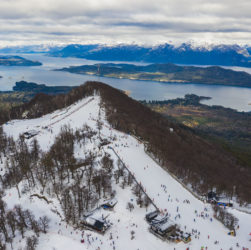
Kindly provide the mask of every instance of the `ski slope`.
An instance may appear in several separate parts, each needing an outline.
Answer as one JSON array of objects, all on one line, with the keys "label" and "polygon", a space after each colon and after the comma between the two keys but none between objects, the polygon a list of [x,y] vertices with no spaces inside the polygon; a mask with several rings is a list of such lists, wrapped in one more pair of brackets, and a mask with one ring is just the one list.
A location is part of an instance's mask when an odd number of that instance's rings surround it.
[{"label": "ski slope", "polygon": [[[103,124],[100,137],[109,139],[114,136],[118,139],[110,142],[111,144],[102,148],[101,153],[108,152],[116,163],[118,154],[124,163],[142,185],[149,196],[160,210],[166,211],[171,217],[185,232],[197,232],[192,235],[192,241],[186,245],[182,242],[176,244],[162,241],[148,231],[148,225],[144,219],[146,213],[155,208],[151,207],[146,208],[139,208],[136,204],[135,197],[129,187],[123,189],[118,185],[113,184],[118,202],[110,216],[113,225],[104,236],[90,231],[81,232],[64,223],[59,216],[50,210],[56,209],[61,212],[59,203],[56,199],[48,198],[52,201],[51,205],[34,197],[30,199],[29,195],[24,195],[19,199],[16,189],[7,190],[4,199],[10,209],[16,204],[20,204],[25,208],[31,209],[36,217],[46,215],[51,219],[48,233],[40,236],[38,250],[56,249],[60,250],[97,249],[107,250],[116,249],[122,250],[133,249],[148,250],[181,249],[216,249],[239,249],[246,248],[251,249],[251,243],[249,234],[251,230],[251,215],[228,207],[229,212],[239,219],[239,228],[236,237],[228,235],[229,230],[214,218],[211,206],[197,199],[169,174],[164,170],[149,156],[144,152],[144,145],[135,138],[111,128],[105,117],[105,112],[101,110]],[[54,139],[59,133],[62,126],[68,124],[74,129],[81,128],[85,123],[96,131],[100,107],[100,96],[92,96],[83,99],[67,108],[53,112],[40,118],[27,120],[13,120],[3,126],[5,132],[16,139],[25,132],[35,130],[39,132],[36,137],[43,151],[47,151],[53,143]],[[75,154],[79,159],[83,154],[83,148],[75,148]],[[24,241],[20,238],[14,243],[16,247],[24,247]],[[135,208],[130,212],[126,207],[129,201],[133,203]],[[93,152],[99,152],[98,145],[94,140],[92,147]],[[135,231],[135,238],[131,239],[131,230]],[[84,239],[84,243],[79,242]],[[215,244],[216,240],[220,243]],[[115,150],[115,154],[111,147]]]}]

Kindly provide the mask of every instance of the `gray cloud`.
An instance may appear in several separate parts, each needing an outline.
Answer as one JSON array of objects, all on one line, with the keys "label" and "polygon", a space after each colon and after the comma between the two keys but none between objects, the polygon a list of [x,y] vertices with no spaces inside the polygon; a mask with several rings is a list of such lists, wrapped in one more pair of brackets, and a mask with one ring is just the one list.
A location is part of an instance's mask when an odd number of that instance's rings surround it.
[{"label": "gray cloud", "polygon": [[34,0],[0,0],[0,46],[31,43],[35,44],[42,43],[129,43],[134,42],[152,44],[172,41],[183,42],[189,40],[194,40],[198,42],[245,43],[251,44],[251,18],[250,14],[251,10],[251,0],[189,0],[157,0],[153,1],[145,0],[47,0],[40,1]]}]

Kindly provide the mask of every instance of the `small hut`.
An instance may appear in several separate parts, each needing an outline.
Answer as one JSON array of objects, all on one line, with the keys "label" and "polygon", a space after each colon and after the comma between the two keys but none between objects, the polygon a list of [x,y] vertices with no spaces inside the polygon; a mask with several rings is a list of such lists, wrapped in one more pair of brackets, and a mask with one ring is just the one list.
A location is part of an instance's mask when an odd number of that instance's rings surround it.
[{"label": "small hut", "polygon": [[31,131],[25,131],[27,132],[23,133],[23,135],[25,139],[29,139],[37,135],[38,133],[39,135],[39,131],[33,130],[29,130]]},{"label": "small hut", "polygon": [[117,199],[113,198],[113,199],[108,200],[104,202],[101,206],[104,210],[105,209],[112,210],[117,203],[118,202]]},{"label": "small hut", "polygon": [[172,223],[169,221],[165,221],[165,222],[153,224],[150,227],[150,231],[155,234],[155,235],[163,240],[170,240],[170,238],[168,237],[173,236],[173,238],[176,234],[175,233],[177,229],[177,225]]},{"label": "small hut", "polygon": [[105,233],[105,231],[111,226],[105,221],[99,220],[92,217],[89,217],[85,218],[82,222],[83,225],[88,228],[92,230],[96,231],[100,233]]},{"label": "small hut", "polygon": [[159,211],[156,210],[156,211],[151,212],[147,214],[146,214],[145,218],[148,223],[151,223],[153,219],[154,219],[158,216],[159,212]]},{"label": "small hut", "polygon": [[218,197],[216,193],[212,191],[210,191],[209,193],[208,191],[207,198],[208,203],[209,202],[213,202],[218,200]]}]

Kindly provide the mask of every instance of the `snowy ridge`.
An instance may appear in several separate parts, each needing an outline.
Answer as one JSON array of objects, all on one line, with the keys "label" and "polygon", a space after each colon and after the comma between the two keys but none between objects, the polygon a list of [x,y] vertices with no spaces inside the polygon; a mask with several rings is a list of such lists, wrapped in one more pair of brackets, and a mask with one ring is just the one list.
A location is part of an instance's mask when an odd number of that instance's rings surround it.
[{"label": "snowy ridge", "polygon": [[[111,128],[105,117],[105,112],[100,107],[100,96],[92,96],[83,99],[67,108],[53,112],[40,118],[28,120],[13,120],[3,126],[5,132],[16,139],[25,132],[32,130],[40,131],[36,137],[43,151],[48,151],[63,125],[69,124],[73,130],[80,128],[85,124],[98,132],[97,123],[100,113],[103,125],[100,131],[100,138],[110,140],[110,144],[99,148],[98,139],[88,144],[88,148],[97,153],[103,155],[108,152],[114,161],[118,160],[118,155],[144,189],[147,194],[161,211],[167,212],[171,219],[180,226],[182,230],[192,233],[192,241],[186,245],[182,242],[177,244],[162,241],[149,232],[147,223],[144,219],[146,213],[155,210],[153,206],[147,208],[140,208],[136,203],[136,199],[129,186],[124,188],[114,182],[113,187],[116,191],[116,198],[118,202],[109,218],[113,224],[107,233],[103,236],[93,232],[76,230],[61,220],[63,213],[57,199],[49,197],[50,203],[36,197],[30,198],[32,194],[40,192],[34,189],[32,193],[23,195],[19,200],[16,188],[7,190],[4,199],[10,209],[16,204],[20,204],[25,208],[31,209],[37,217],[45,214],[51,219],[48,233],[40,236],[38,250],[56,249],[60,250],[97,249],[107,250],[114,249],[118,250],[133,249],[147,250],[182,249],[219,249],[231,249],[251,248],[250,236],[251,228],[250,229],[251,215],[230,208],[226,209],[239,219],[239,228],[236,237],[228,235],[229,230],[214,218],[211,206],[197,199],[154,161],[150,156],[145,153],[143,144],[135,138]],[[24,241],[19,237],[12,246],[16,249],[25,246]],[[74,152],[76,157],[80,159],[86,149],[75,147]],[[134,208],[131,212],[126,208],[128,202],[133,202]],[[131,238],[131,231],[134,231],[135,238]],[[84,239],[84,243],[80,243],[81,239]],[[117,138],[113,142],[112,138]],[[4,164],[0,167],[4,169]],[[56,214],[55,209],[60,215]],[[4,170],[0,174],[3,175]]]}]

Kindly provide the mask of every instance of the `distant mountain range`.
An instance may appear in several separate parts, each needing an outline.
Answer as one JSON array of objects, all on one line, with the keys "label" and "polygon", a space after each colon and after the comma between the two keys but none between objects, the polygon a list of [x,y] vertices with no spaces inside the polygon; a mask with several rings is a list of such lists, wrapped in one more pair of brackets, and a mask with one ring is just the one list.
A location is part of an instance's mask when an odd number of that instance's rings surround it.
[{"label": "distant mountain range", "polygon": [[52,51],[49,51],[49,55],[61,57],[76,57],[94,60],[113,61],[128,61],[156,63],[171,63],[182,64],[205,65],[239,66],[246,67],[251,67],[251,47],[247,46],[231,45],[225,45],[195,46],[189,43],[184,43],[178,46],[170,44],[164,44],[152,47],[147,47],[136,45],[118,45],[114,46],[100,45],[86,45],[72,44],[60,49],[56,49]]},{"label": "distant mountain range", "polygon": [[139,66],[131,64],[118,64],[108,63],[106,64],[85,65],[81,66],[72,66],[68,68],[58,69],[61,71],[65,71],[73,73],[93,75],[108,77],[121,78],[141,80],[147,80],[165,82],[192,83],[225,85],[234,86],[247,87],[251,87],[251,75],[245,72],[239,72],[227,69],[217,66],[204,67],[184,66],[179,66],[171,63],[165,64],[152,64],[145,66]]},{"label": "distant mountain range", "polygon": [[121,44],[112,46],[108,45],[94,44],[87,45],[77,44],[73,44],[65,46],[59,45],[36,45],[16,46],[4,47],[0,48],[0,53],[46,53],[47,55],[59,57],[72,57],[85,58],[90,60],[113,61],[141,62],[152,63],[171,63],[182,64],[205,65],[239,66],[246,67],[251,67],[251,46],[246,45],[242,46],[236,44],[230,45],[221,44],[217,45],[212,44],[196,45],[192,43],[184,43],[180,45],[175,45],[166,43],[156,46],[146,46]]}]

